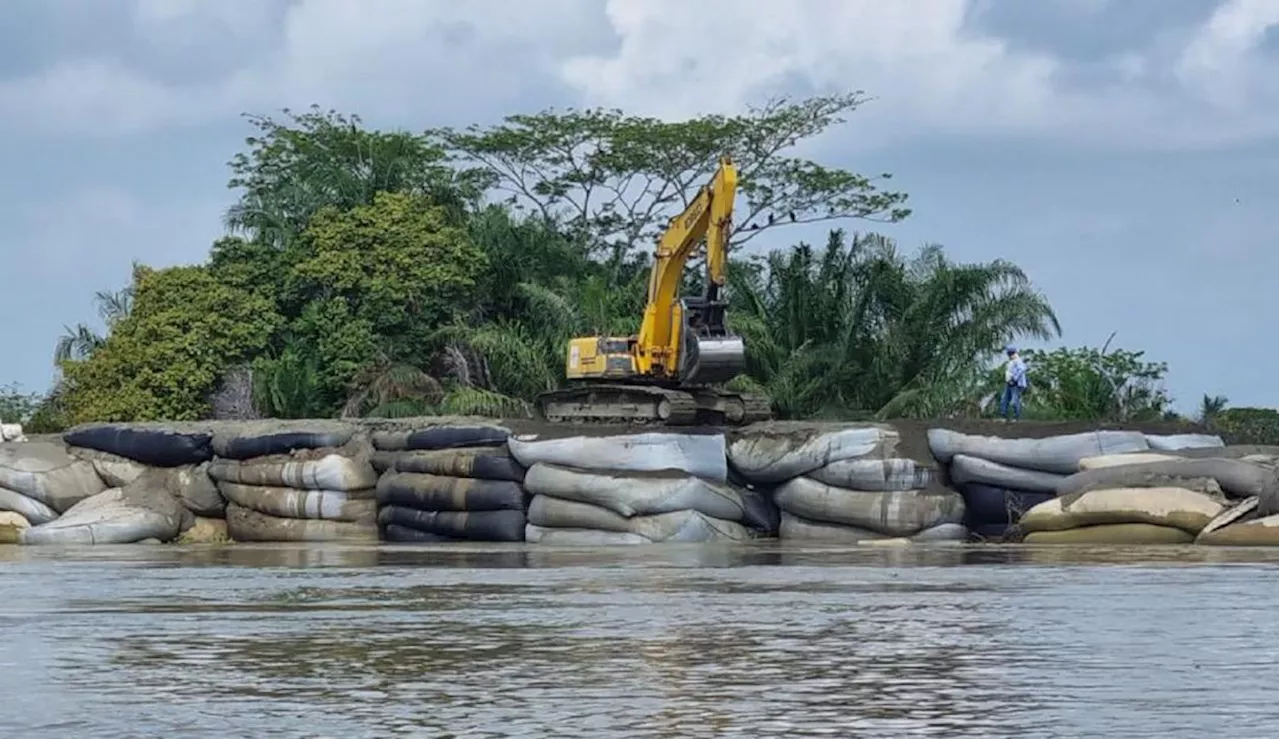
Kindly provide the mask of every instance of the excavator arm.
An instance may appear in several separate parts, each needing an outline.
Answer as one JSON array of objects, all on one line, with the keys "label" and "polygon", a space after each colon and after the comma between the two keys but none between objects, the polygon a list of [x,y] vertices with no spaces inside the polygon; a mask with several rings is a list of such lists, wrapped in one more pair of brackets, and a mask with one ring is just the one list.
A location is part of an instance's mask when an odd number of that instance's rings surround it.
[{"label": "excavator arm", "polygon": [[[659,240],[649,281],[647,302],[635,349],[637,369],[643,375],[660,376],[692,382],[702,379],[729,379],[721,375],[740,371],[741,357],[734,363],[730,355],[742,353],[741,340],[730,336],[724,323],[724,306],[721,295],[726,279],[727,259],[738,173],[731,159],[725,155],[709,183],[702,187],[683,212],[673,218]],[[702,299],[677,301],[686,264],[704,241],[706,245],[707,287]],[[691,360],[690,353],[702,358],[715,354],[721,365],[713,378],[688,376],[708,367]]]}]

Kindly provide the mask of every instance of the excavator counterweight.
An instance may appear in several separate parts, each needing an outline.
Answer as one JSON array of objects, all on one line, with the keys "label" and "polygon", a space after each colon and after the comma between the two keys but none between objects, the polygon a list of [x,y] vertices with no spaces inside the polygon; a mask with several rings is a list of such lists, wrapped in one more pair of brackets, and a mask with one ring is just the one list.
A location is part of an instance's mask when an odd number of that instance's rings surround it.
[{"label": "excavator counterweight", "polygon": [[[711,181],[699,191],[682,213],[672,218],[658,242],[648,286],[648,299],[637,335],[625,337],[578,337],[569,341],[566,362],[568,387],[544,393],[536,400],[541,414],[548,421],[671,425],[740,425],[771,418],[771,403],[766,397],[729,391],[719,387],[746,370],[744,339],[728,330],[724,292],[737,172],[730,158],[723,157]],[[678,293],[688,259],[705,242],[707,275],[705,294],[695,297],[680,297]]]}]

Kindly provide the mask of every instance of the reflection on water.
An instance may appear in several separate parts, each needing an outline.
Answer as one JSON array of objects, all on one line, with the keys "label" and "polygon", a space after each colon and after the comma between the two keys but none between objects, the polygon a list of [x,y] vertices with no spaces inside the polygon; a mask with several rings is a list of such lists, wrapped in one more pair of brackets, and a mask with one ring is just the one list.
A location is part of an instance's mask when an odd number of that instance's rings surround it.
[{"label": "reflection on water", "polygon": [[104,547],[72,550],[0,547],[0,624],[6,637],[0,669],[0,736],[587,736],[946,736],[1269,737],[1277,734],[1277,552],[1198,548],[798,547],[774,543],[753,547],[672,547],[584,550],[515,546],[314,546]]}]

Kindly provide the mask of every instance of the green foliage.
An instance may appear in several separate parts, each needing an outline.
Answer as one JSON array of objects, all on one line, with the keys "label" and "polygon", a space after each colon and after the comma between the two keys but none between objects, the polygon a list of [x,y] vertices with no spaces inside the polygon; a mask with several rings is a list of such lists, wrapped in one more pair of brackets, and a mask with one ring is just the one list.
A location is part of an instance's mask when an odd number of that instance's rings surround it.
[{"label": "green foliage", "polygon": [[40,394],[23,392],[21,386],[15,383],[0,385],[0,423],[27,423],[30,418],[40,405],[42,400]]},{"label": "green foliage", "polygon": [[927,246],[908,260],[890,239],[872,234],[855,236],[846,244],[843,232],[833,231],[824,250],[816,251],[807,245],[771,252],[763,262],[740,262],[731,269],[731,319],[748,344],[748,374],[773,398],[776,412],[792,417],[870,412],[880,417],[937,416],[972,411],[981,382],[981,358],[1013,337],[1048,338],[1061,332],[1048,302],[1032,289],[1025,275],[1016,266],[1002,261],[979,264],[958,264],[948,261],[937,246]]},{"label": "green foliage", "polygon": [[207,409],[206,398],[230,363],[264,350],[270,335],[279,328],[280,318],[267,301],[216,281],[204,267],[175,267],[161,270],[135,269],[133,310],[114,325],[106,341],[89,358],[62,362],[66,387],[63,399],[70,423],[97,420],[127,421],[158,418],[180,420],[198,419]]},{"label": "green foliage", "polygon": [[1224,440],[1230,444],[1250,444],[1277,445],[1280,441],[1280,414],[1273,408],[1238,407],[1221,409],[1206,423],[1210,430],[1223,436]]},{"label": "green foliage", "polygon": [[388,132],[363,129],[359,116],[347,116],[313,106],[306,114],[283,110],[284,122],[260,115],[246,116],[259,133],[244,140],[249,149],[236,155],[229,163],[233,175],[228,187],[242,190],[239,201],[226,212],[225,221],[230,228],[250,235],[254,241],[281,248],[306,229],[313,215],[326,206],[344,210],[373,204],[378,193],[395,192],[423,195],[461,217],[467,204],[480,196],[480,187],[460,177],[446,164],[444,151],[423,136],[400,131]]},{"label": "green foliage", "polygon": [[[1022,354],[1029,367],[1029,389],[1024,398],[1024,415],[1030,418],[1113,421],[1155,421],[1165,419],[1171,408],[1171,400],[1161,385],[1168,368],[1165,363],[1144,361],[1144,352],[1104,348],[1100,349],[1085,347],[1072,349],[1062,348],[1049,352],[1031,350]],[[1003,365],[992,371],[991,385],[998,387],[1003,385]]]},{"label": "green foliage", "polygon": [[676,122],[627,115],[618,110],[552,111],[510,116],[499,126],[435,130],[434,135],[456,160],[470,166],[476,177],[484,177],[518,209],[526,209],[584,239],[595,253],[607,253],[618,264],[634,249],[651,243],[697,188],[704,184],[722,154],[732,154],[739,170],[740,207],[732,243],[740,244],[774,226],[848,218],[896,221],[909,216],[905,194],[878,189],[876,182],[889,179],[887,174],[872,178],[785,155],[786,151],[844,121],[842,116],[866,102],[861,93],[813,97],[796,103],[781,98],[737,116],[708,115]]}]

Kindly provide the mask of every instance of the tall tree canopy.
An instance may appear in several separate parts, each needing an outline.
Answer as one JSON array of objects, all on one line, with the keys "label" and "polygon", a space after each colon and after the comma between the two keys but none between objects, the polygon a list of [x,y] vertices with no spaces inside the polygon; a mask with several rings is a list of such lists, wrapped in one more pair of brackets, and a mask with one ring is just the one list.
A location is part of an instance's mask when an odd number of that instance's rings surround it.
[{"label": "tall tree canopy", "polygon": [[[905,194],[883,189],[888,174],[868,176],[795,156],[796,146],[830,130],[865,102],[858,93],[774,101],[737,115],[664,121],[607,110],[566,110],[512,116],[495,125],[411,132],[370,130],[357,117],[319,110],[248,119],[257,131],[229,164],[238,198],[225,215],[231,234],[213,243],[207,264],[156,270],[140,266],[126,290],[98,296],[108,333],[71,328],[57,350],[63,379],[39,410],[11,401],[3,413],[53,421],[183,419],[230,411],[219,406],[231,382],[248,382],[256,412],[279,417],[451,413],[527,414],[532,397],[563,382],[566,340],[573,335],[634,333],[642,314],[652,241],[710,175],[721,153],[733,155],[741,177],[732,242],[738,246],[788,225],[831,221],[895,222],[909,216]],[[740,250],[730,264],[731,322],[747,339],[748,369],[733,384],[767,391],[781,416],[966,414],[982,412],[999,347],[1007,341],[1050,339],[1061,334],[1056,315],[1019,267],[1007,262],[955,263],[933,244],[907,255],[883,235],[832,231],[824,249],[800,244],[748,259]],[[1124,380],[1127,413],[1167,408],[1167,398],[1142,384],[1154,370],[1113,353],[1099,363],[1071,352],[1033,356],[1033,389],[1027,400],[1065,417],[1113,412],[1094,389]]]}]

